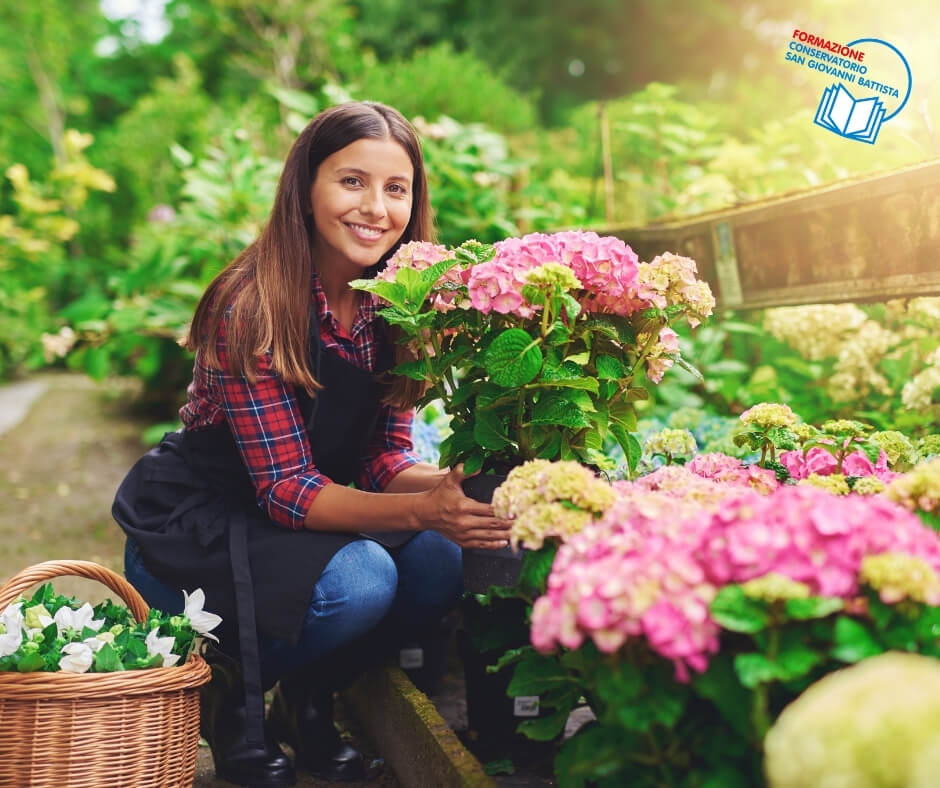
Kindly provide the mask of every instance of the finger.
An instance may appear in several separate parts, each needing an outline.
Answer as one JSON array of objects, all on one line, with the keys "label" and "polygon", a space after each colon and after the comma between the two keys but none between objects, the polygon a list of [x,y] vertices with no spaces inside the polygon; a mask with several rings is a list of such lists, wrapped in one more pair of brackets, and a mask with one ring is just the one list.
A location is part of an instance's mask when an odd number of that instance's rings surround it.
[{"label": "finger", "polygon": [[487,534],[493,534],[493,533],[505,535],[511,529],[512,524],[505,521],[490,517],[466,517],[459,520],[457,524],[465,533],[476,532]]},{"label": "finger", "polygon": [[508,529],[500,529],[492,528],[474,528],[464,530],[461,534],[461,538],[466,539],[503,542],[507,540],[510,534]]},{"label": "finger", "polygon": [[509,546],[509,540],[503,540],[493,541],[485,540],[472,540],[461,545],[466,548],[493,550],[503,549]]},{"label": "finger", "polygon": [[489,519],[493,519],[495,515],[492,505],[476,501],[468,497],[461,507],[460,511],[467,515],[475,518],[482,517]]}]

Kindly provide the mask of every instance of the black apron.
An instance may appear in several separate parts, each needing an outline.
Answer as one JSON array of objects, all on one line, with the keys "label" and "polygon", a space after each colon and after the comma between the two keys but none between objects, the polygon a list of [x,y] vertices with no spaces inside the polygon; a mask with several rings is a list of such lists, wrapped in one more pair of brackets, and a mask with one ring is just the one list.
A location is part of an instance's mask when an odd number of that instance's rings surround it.
[{"label": "black apron", "polygon": [[[117,522],[138,546],[148,569],[160,580],[176,588],[205,590],[205,609],[223,616],[223,640],[237,632],[244,673],[250,739],[262,742],[263,709],[257,631],[294,643],[298,638],[316,581],[333,555],[345,545],[365,535],[392,549],[405,543],[415,532],[349,533],[291,530],[272,522],[257,504],[254,487],[227,424],[166,434],[160,444],[137,462],[118,489],[111,512]],[[315,312],[311,310],[309,346],[316,349],[311,359],[316,379],[325,387],[312,398],[300,387],[295,391],[317,469],[337,484],[353,483],[377,424],[382,389],[375,376],[392,365],[392,347],[382,342],[374,373],[363,370],[322,347]]]}]

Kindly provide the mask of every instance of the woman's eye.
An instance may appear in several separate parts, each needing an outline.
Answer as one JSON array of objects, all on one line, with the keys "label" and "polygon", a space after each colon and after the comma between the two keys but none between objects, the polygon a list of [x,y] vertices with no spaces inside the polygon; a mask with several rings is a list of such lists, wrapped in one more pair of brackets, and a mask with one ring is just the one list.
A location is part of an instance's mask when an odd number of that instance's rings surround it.
[{"label": "woman's eye", "polygon": [[406,188],[400,184],[391,184],[388,188],[395,193],[400,194],[406,194],[407,192]]},{"label": "woman's eye", "polygon": [[346,176],[342,181],[343,184],[350,185],[360,185],[360,179],[354,176]]}]

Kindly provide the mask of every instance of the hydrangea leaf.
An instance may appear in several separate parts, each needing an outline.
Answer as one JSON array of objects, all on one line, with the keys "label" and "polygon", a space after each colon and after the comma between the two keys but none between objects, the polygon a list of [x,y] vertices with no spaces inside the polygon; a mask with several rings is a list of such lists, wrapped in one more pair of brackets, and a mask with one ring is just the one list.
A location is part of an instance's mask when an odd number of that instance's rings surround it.
[{"label": "hydrangea leaf", "polygon": [[511,328],[501,333],[492,343],[485,354],[484,363],[487,373],[493,382],[505,388],[513,388],[524,385],[534,379],[541,369],[543,357],[536,341],[531,338],[527,332],[517,328]]},{"label": "hydrangea leaf", "polygon": [[407,311],[406,304],[408,297],[408,289],[402,284],[371,279],[352,280],[349,284],[351,288],[370,292],[394,306]]},{"label": "hydrangea leaf", "polygon": [[518,731],[530,739],[538,741],[551,741],[558,737],[564,729],[568,718],[573,708],[573,703],[572,707],[562,706],[548,715],[534,719],[526,720],[519,725]]},{"label": "hydrangea leaf", "polygon": [[415,360],[402,363],[398,365],[391,370],[393,374],[401,376],[406,376],[412,379],[422,381],[426,380],[427,376],[427,366],[424,360]]},{"label": "hydrangea leaf", "polygon": [[497,451],[512,444],[506,432],[506,426],[499,414],[485,410],[478,410],[473,430],[474,439],[479,446],[485,449]]},{"label": "hydrangea leaf", "polygon": [[626,376],[626,371],[621,361],[613,356],[603,355],[594,360],[597,371],[597,375],[598,379],[619,380]]},{"label": "hydrangea leaf", "polygon": [[811,597],[785,600],[784,609],[788,617],[792,619],[803,620],[822,618],[840,610],[844,607],[843,599],[832,597]]},{"label": "hydrangea leaf", "polygon": [[576,680],[568,674],[556,657],[543,655],[533,651],[529,652],[516,664],[514,672],[507,689],[507,694],[511,697],[537,695],[559,686],[570,684]]},{"label": "hydrangea leaf", "polygon": [[882,653],[884,649],[880,645],[865,626],[857,620],[842,615],[836,622],[834,633],[835,644],[830,653],[834,658],[844,662],[854,663],[866,658]]},{"label": "hydrangea leaf", "polygon": [[747,597],[741,587],[736,585],[730,585],[720,589],[710,605],[710,610],[715,621],[723,628],[732,631],[753,634],[766,628],[769,622],[769,617],[764,602]]},{"label": "hydrangea leaf", "polygon": [[531,420],[531,424],[553,424],[574,429],[588,427],[590,423],[582,410],[575,404],[567,399],[556,397],[544,397],[534,406]]},{"label": "hydrangea leaf", "polygon": [[544,593],[547,581],[558,547],[552,543],[546,543],[540,549],[526,551],[523,556],[518,584],[520,588],[536,590],[540,593]]},{"label": "hydrangea leaf", "polygon": [[752,689],[763,683],[771,682],[778,678],[778,670],[776,665],[764,655],[755,653],[737,654],[734,659],[734,667],[739,679],[744,686]]}]

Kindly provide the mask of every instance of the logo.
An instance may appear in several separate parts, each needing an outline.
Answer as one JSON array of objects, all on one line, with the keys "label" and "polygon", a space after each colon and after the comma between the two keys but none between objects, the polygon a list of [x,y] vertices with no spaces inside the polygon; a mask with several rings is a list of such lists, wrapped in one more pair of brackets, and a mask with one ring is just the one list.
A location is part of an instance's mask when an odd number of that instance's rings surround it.
[{"label": "logo", "polygon": [[906,58],[896,47],[884,40],[875,38],[858,38],[845,45],[795,29],[784,58],[789,62],[838,78],[824,89],[814,119],[814,124],[847,139],[874,145],[882,125],[900,112],[908,101],[912,86],[911,70]]}]

